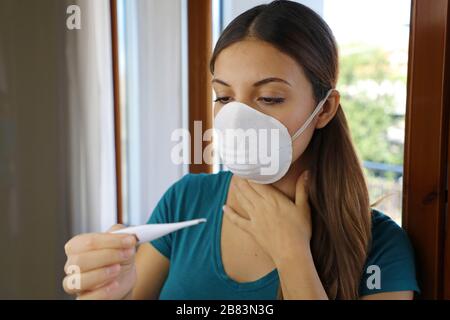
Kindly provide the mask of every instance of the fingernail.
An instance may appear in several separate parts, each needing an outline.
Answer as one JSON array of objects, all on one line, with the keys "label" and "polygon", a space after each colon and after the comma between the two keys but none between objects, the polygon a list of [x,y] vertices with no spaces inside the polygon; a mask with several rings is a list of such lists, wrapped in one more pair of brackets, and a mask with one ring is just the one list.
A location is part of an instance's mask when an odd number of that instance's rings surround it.
[{"label": "fingernail", "polygon": [[127,246],[131,246],[132,245],[134,241],[134,237],[133,236],[129,236],[125,238],[122,241],[123,245],[129,247]]},{"label": "fingernail", "polygon": [[109,285],[105,288],[106,292],[108,292],[108,293],[112,291],[118,287],[119,285],[117,281],[114,281],[113,283]]},{"label": "fingernail", "polygon": [[107,275],[111,275],[117,273],[120,269],[120,265],[118,264],[111,266],[106,269],[106,271]]},{"label": "fingernail", "polygon": [[309,174],[309,171],[305,171],[304,175],[304,179],[307,180],[308,180],[309,176],[308,178]]},{"label": "fingernail", "polygon": [[134,249],[135,248],[129,248],[131,249],[122,250],[122,252],[121,253],[123,258],[126,259],[130,257],[131,257],[132,253],[133,255]]}]

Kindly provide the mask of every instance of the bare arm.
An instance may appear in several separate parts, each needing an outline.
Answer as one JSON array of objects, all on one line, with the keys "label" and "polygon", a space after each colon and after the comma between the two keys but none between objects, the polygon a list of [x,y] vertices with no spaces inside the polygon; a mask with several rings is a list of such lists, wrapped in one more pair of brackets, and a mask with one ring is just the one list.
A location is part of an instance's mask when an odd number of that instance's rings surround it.
[{"label": "bare arm", "polygon": [[127,299],[133,299],[137,300],[144,299],[158,299],[160,292],[168,273],[169,269],[170,261],[149,243],[145,243],[140,245],[137,251],[135,260],[137,276],[137,280],[133,290],[127,297]]},{"label": "bare arm", "polygon": [[[288,255],[293,259],[290,261],[286,261],[278,265],[283,293],[285,299],[328,299],[316,271],[311,255],[306,249],[300,252],[309,254],[292,254]],[[360,297],[361,300],[412,300],[414,296],[413,291],[399,291],[395,292],[386,292],[373,294]]]},{"label": "bare arm", "polygon": [[276,264],[279,271],[281,288],[283,292],[283,298],[286,300],[327,300],[328,298],[325,290],[321,282],[314,264],[311,252],[310,253],[309,245],[305,245],[304,249],[288,254],[282,259],[276,260]]},{"label": "bare arm", "polygon": [[400,291],[396,292],[386,292],[363,296],[359,299],[363,300],[412,300],[414,296],[413,291]]}]

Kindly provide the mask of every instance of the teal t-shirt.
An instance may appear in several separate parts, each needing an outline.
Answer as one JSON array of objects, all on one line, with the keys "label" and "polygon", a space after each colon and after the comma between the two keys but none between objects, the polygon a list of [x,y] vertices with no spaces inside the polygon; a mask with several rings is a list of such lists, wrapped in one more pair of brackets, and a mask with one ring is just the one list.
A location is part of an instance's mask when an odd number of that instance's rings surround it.
[{"label": "teal t-shirt", "polygon": [[[163,196],[152,213],[148,223],[170,223],[206,217],[207,222],[177,231],[150,242],[155,248],[170,260],[169,273],[160,293],[159,299],[179,300],[184,299],[204,299],[265,300],[276,299],[279,282],[278,272],[276,268],[258,280],[250,282],[237,282],[227,276],[222,263],[220,250],[221,228],[223,212],[222,208],[226,200],[232,173],[228,171],[223,171],[216,174],[188,174],[171,186]],[[372,235],[373,239],[360,284],[360,296],[382,292],[412,290],[420,293],[416,280],[413,250],[405,231],[386,215],[373,209],[372,213]],[[373,276],[376,272],[368,266],[379,266],[378,283]]]}]

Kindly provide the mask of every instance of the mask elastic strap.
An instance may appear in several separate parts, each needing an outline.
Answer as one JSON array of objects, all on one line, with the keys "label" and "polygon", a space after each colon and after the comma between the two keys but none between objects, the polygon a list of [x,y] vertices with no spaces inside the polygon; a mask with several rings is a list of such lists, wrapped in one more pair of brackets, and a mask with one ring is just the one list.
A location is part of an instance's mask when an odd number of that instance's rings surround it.
[{"label": "mask elastic strap", "polygon": [[332,91],[336,90],[334,89],[330,89],[324,99],[318,104],[316,108],[310,116],[303,125],[292,137],[292,141],[293,141],[298,138],[309,125],[317,114],[321,111],[322,107],[327,100]]}]

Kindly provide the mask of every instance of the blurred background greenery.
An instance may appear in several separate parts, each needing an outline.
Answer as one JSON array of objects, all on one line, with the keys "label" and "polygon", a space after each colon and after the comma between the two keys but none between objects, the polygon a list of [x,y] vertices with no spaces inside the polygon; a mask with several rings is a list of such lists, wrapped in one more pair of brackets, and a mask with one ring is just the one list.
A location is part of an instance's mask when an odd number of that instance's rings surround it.
[{"label": "blurred background greenery", "polygon": [[406,87],[406,75],[404,62],[397,63],[394,54],[380,47],[359,43],[345,45],[340,48],[341,52],[340,70],[338,87],[341,93],[341,103],[349,123],[353,140],[356,146],[359,156],[363,160],[368,183],[371,200],[373,203],[381,197],[387,196],[377,207],[391,216],[397,223],[401,223],[402,174],[404,134],[404,122]]}]

